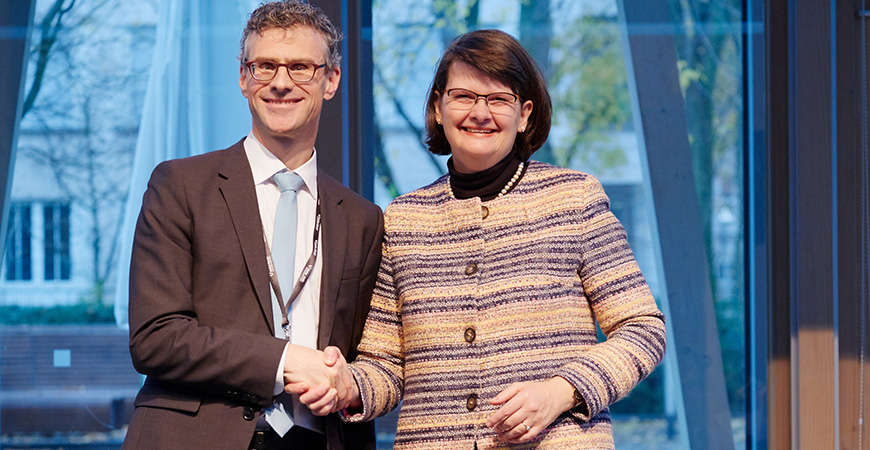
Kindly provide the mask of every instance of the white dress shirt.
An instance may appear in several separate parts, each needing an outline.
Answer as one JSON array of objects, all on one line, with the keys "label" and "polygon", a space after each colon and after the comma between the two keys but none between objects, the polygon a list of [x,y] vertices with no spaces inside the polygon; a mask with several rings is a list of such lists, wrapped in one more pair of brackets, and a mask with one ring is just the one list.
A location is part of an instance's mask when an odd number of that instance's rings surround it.
[{"label": "white dress shirt", "polygon": [[[289,171],[282,161],[269,151],[250,132],[244,142],[244,148],[252,171],[257,197],[261,220],[267,242],[270,248],[273,240],[275,215],[280,191],[272,176],[281,171]],[[312,253],[314,226],[318,193],[317,182],[316,150],[310,159],[294,171],[305,182],[297,192],[297,206],[298,210],[295,259],[293,279],[295,283]],[[321,279],[322,275],[322,239],[318,246],[318,256],[311,274],[297,299],[293,302],[288,316],[291,326],[291,336],[290,343],[316,349],[319,324]],[[323,431],[321,420],[315,416],[294,395],[294,424],[318,431]],[[282,356],[276,379],[275,395],[283,390],[283,370],[284,360]],[[273,302],[273,319],[280,323],[283,315],[274,308],[278,301],[274,291],[270,289]],[[286,297],[292,292],[293,286],[279,286]]]}]

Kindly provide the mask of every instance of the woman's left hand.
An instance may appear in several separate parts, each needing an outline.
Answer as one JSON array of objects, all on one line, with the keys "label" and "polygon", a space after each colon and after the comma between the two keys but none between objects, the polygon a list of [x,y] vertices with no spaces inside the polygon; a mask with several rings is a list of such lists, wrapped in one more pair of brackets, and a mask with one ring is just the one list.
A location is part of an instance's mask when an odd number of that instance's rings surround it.
[{"label": "woman's left hand", "polygon": [[513,383],[489,402],[494,405],[503,405],[487,419],[487,426],[495,430],[500,440],[510,443],[523,443],[532,439],[551,424],[559,415],[573,407],[573,387],[566,379],[559,377],[555,377],[543,382],[523,382]]}]

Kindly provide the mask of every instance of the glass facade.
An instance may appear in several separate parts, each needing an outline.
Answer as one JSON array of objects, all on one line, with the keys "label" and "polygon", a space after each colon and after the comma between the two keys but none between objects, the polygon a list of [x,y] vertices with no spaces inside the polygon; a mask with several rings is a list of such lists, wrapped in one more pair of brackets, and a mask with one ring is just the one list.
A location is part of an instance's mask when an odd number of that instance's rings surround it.
[{"label": "glass facade", "polygon": [[153,45],[159,2],[71,1],[36,0],[21,107],[22,114],[9,193],[12,201],[4,271],[7,275],[0,286],[0,448],[68,448],[73,445],[94,448],[118,448],[142,378],[133,370],[128,349],[128,331],[116,325],[110,291],[119,273],[129,269],[118,267],[118,229],[127,194]]},{"label": "glass facade", "polygon": [[[630,244],[660,304],[665,298],[656,225],[647,158],[633,108],[630,84],[651,71],[673,73],[679,80],[687,122],[681,127],[690,146],[695,192],[700,209],[703,241],[691,243],[706,247],[728,404],[718,406],[730,409],[731,427],[736,448],[746,448],[746,362],[743,236],[744,225],[743,210],[744,97],[743,2],[670,2],[670,19],[658,29],[649,24],[625,24],[615,0],[590,0],[571,2],[474,1],[466,2],[408,2],[400,0],[373,0],[373,62],[376,123],[376,202],[385,207],[391,198],[429,183],[446,172],[445,157],[430,155],[424,145],[423,107],[439,54],[458,33],[485,28],[498,28],[517,37],[538,63],[547,79],[554,106],[553,125],[548,143],[531,158],[593,174],[600,179],[611,200],[611,208],[627,230]],[[683,448],[687,439],[681,428],[680,384],[674,359],[668,359],[626,398],[612,406],[617,448]],[[628,74],[623,29],[629,34],[668,33],[678,56],[674,67],[636,67]],[[693,367],[680,367],[680,376],[692,376]]]},{"label": "glass facade", "polygon": [[[167,86],[157,97],[147,98],[151,53],[176,51],[156,31],[175,2],[78,0],[69,10],[53,8],[64,1],[37,0],[31,45],[38,50],[30,53],[9,212],[0,304],[0,448],[60,448],[68,444],[95,442],[118,448],[141,380],[131,367],[123,316],[115,309],[116,289],[128,268],[119,266],[127,241],[125,211],[142,196],[133,183],[148,176],[135,149],[144,141],[184,143],[181,147],[225,148],[235,140],[217,142],[207,126],[231,130],[236,140],[246,134],[250,118],[215,125],[209,114],[221,114],[204,93],[219,81],[222,96],[238,100],[237,113],[247,112],[237,90],[236,31],[256,2],[235,1],[215,2],[240,18],[222,51],[205,57],[193,51],[190,61],[208,65],[220,78],[193,83],[202,72],[186,66],[162,76],[188,80]],[[762,141],[747,114],[747,102],[754,98],[747,44],[749,10],[754,2],[669,0],[666,24],[635,23],[622,10],[623,0],[538,1],[510,0],[372,0],[372,98],[374,105],[374,199],[383,208],[395,197],[429,183],[446,172],[446,157],[429,154],[424,146],[423,106],[439,55],[456,35],[474,29],[497,28],[516,36],[537,61],[547,79],[555,110],[549,141],[532,158],[597,175],[610,198],[611,208],[627,229],[630,244],[663,310],[682,307],[669,302],[662,260],[674,255],[662,255],[656,217],[668,208],[656,202],[656,174],[651,175],[638,101],[639,77],[664,73],[678,79],[685,120],[680,132],[690,154],[694,190],[681,193],[699,206],[699,241],[686,244],[703,247],[710,279],[695,282],[710,284],[724,388],[734,448],[753,448],[748,433],[754,387],[746,381],[763,379],[765,367],[746,367],[753,348],[747,315],[744,158],[751,147],[747,135]],[[612,406],[617,449],[689,449],[683,385],[698,373],[675,356],[672,341],[666,361],[626,398]],[[626,36],[665,34],[677,57],[674,65],[633,66]],[[172,123],[142,112],[168,97],[178,102],[178,120]],[[391,449],[395,413],[378,421],[379,445]],[[186,25],[198,31],[219,13],[217,5]],[[179,122],[190,128],[186,133],[174,129]],[[167,152],[154,158],[184,156]]]}]

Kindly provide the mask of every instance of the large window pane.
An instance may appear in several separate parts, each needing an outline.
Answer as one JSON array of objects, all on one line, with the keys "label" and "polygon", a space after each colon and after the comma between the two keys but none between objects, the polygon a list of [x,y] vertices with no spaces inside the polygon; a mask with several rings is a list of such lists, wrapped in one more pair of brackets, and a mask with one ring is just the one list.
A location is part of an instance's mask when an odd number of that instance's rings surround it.
[{"label": "large window pane", "polygon": [[10,216],[0,293],[0,448],[67,448],[73,444],[100,443],[119,446],[142,378],[133,369],[129,356],[127,331],[114,323],[112,287],[117,274],[127,268],[118,267],[116,240],[129,187],[130,174],[154,40],[158,1],[38,0],[35,4],[35,24],[31,36],[22,117],[12,179]]},{"label": "large window pane", "polygon": [[[553,127],[548,144],[532,158],[598,175],[611,199],[611,207],[627,229],[631,246],[658,299],[665,298],[659,270],[650,199],[632,111],[627,75],[617,0],[554,1],[483,1],[412,2],[405,0],[373,0],[374,92],[376,116],[376,201],[384,207],[394,197],[422,186],[446,172],[445,157],[431,156],[424,147],[423,110],[427,89],[440,53],[457,34],[477,28],[499,28],[517,37],[538,62],[547,78],[554,104]],[[677,67],[634,67],[635,72],[676,71],[684,92],[685,111],[697,191],[684,193],[700,202],[704,237],[711,277],[713,292],[729,405],[735,443],[738,448],[746,447],[746,360],[743,249],[743,100],[744,90],[742,2],[670,1]],[[681,448],[679,380],[674,376],[693,377],[692,368],[680,367],[679,371],[665,363],[626,398],[612,407],[617,448]],[[636,27],[630,33],[660,32]]]},{"label": "large window pane", "polygon": [[[0,289],[0,446],[18,444],[58,448],[68,443],[95,440],[118,444],[140,379],[128,362],[127,332],[113,324],[114,281],[127,267],[119,262],[118,240],[129,188],[159,10],[162,1],[38,0],[13,184]],[[423,102],[439,54],[457,34],[476,28],[499,28],[517,36],[544,69],[554,101],[554,125],[549,142],[533,158],[592,173],[604,182],[613,210],[627,228],[631,245],[658,298],[663,298],[652,216],[632,109],[616,0],[465,0],[445,1],[373,0],[373,73],[376,116],[375,201],[383,206],[398,195],[427,184],[446,171],[444,158],[428,154],[423,144]],[[700,203],[728,396],[736,447],[746,447],[746,380],[747,341],[744,292],[743,183],[745,68],[742,1],[671,0],[674,40],[684,100],[696,182],[696,197]],[[691,377],[691,369],[663,364],[627,398],[612,407],[618,449],[683,448],[677,375]],[[195,86],[167,90],[161,99],[193,104],[225,121],[210,129],[151,136],[159,149],[163,142],[184,142],[181,151],[160,156],[171,157],[220,148],[248,131],[244,106],[235,89],[235,28],[225,55],[205,58],[205,64],[227,64],[205,72],[223,77],[216,85],[224,91],[205,100],[201,79],[179,75]],[[391,448],[395,415],[379,421],[381,446]],[[225,98],[238,100],[241,119],[209,104]],[[240,17],[257,2],[240,1],[227,7]],[[634,69],[657,72],[661,66]],[[217,123],[209,114],[203,123]],[[177,123],[189,121],[183,112]]]},{"label": "large window pane", "polygon": [[702,209],[701,216],[709,265],[729,403],[735,422],[735,430],[742,430],[747,398],[746,379],[746,332],[744,287],[743,149],[745,132],[742,128],[744,111],[744,80],[742,19],[744,15],[741,2],[681,2],[678,13],[684,32],[674,35],[679,61],[681,86],[683,90],[697,195]]}]

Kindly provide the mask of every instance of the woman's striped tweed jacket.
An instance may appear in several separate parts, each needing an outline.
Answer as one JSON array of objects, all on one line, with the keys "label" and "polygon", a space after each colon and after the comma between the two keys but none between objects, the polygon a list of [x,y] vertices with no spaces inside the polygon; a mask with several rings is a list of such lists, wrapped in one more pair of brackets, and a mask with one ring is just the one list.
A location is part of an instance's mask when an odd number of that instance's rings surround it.
[{"label": "woman's striped tweed jacket", "polygon": [[[388,412],[401,403],[395,449],[473,449],[510,448],[570,449],[614,448],[608,406],[625,395],[661,361],[665,348],[664,319],[656,304],[629,248],[623,228],[609,209],[609,201],[597,179],[590,175],[533,161],[515,188],[505,196],[483,203],[477,197],[458,201],[446,191],[447,176],[393,201],[386,210],[382,262],[358,357],[351,368],[358,383],[364,405],[362,414],[344,418],[350,421],[370,420]],[[543,381],[557,375],[565,378],[579,390],[588,409],[581,407],[561,415],[531,443],[512,446],[495,441],[495,433],[484,425],[487,417],[497,409],[488,402],[514,381]],[[599,344],[596,335],[596,318],[607,339]]]}]

